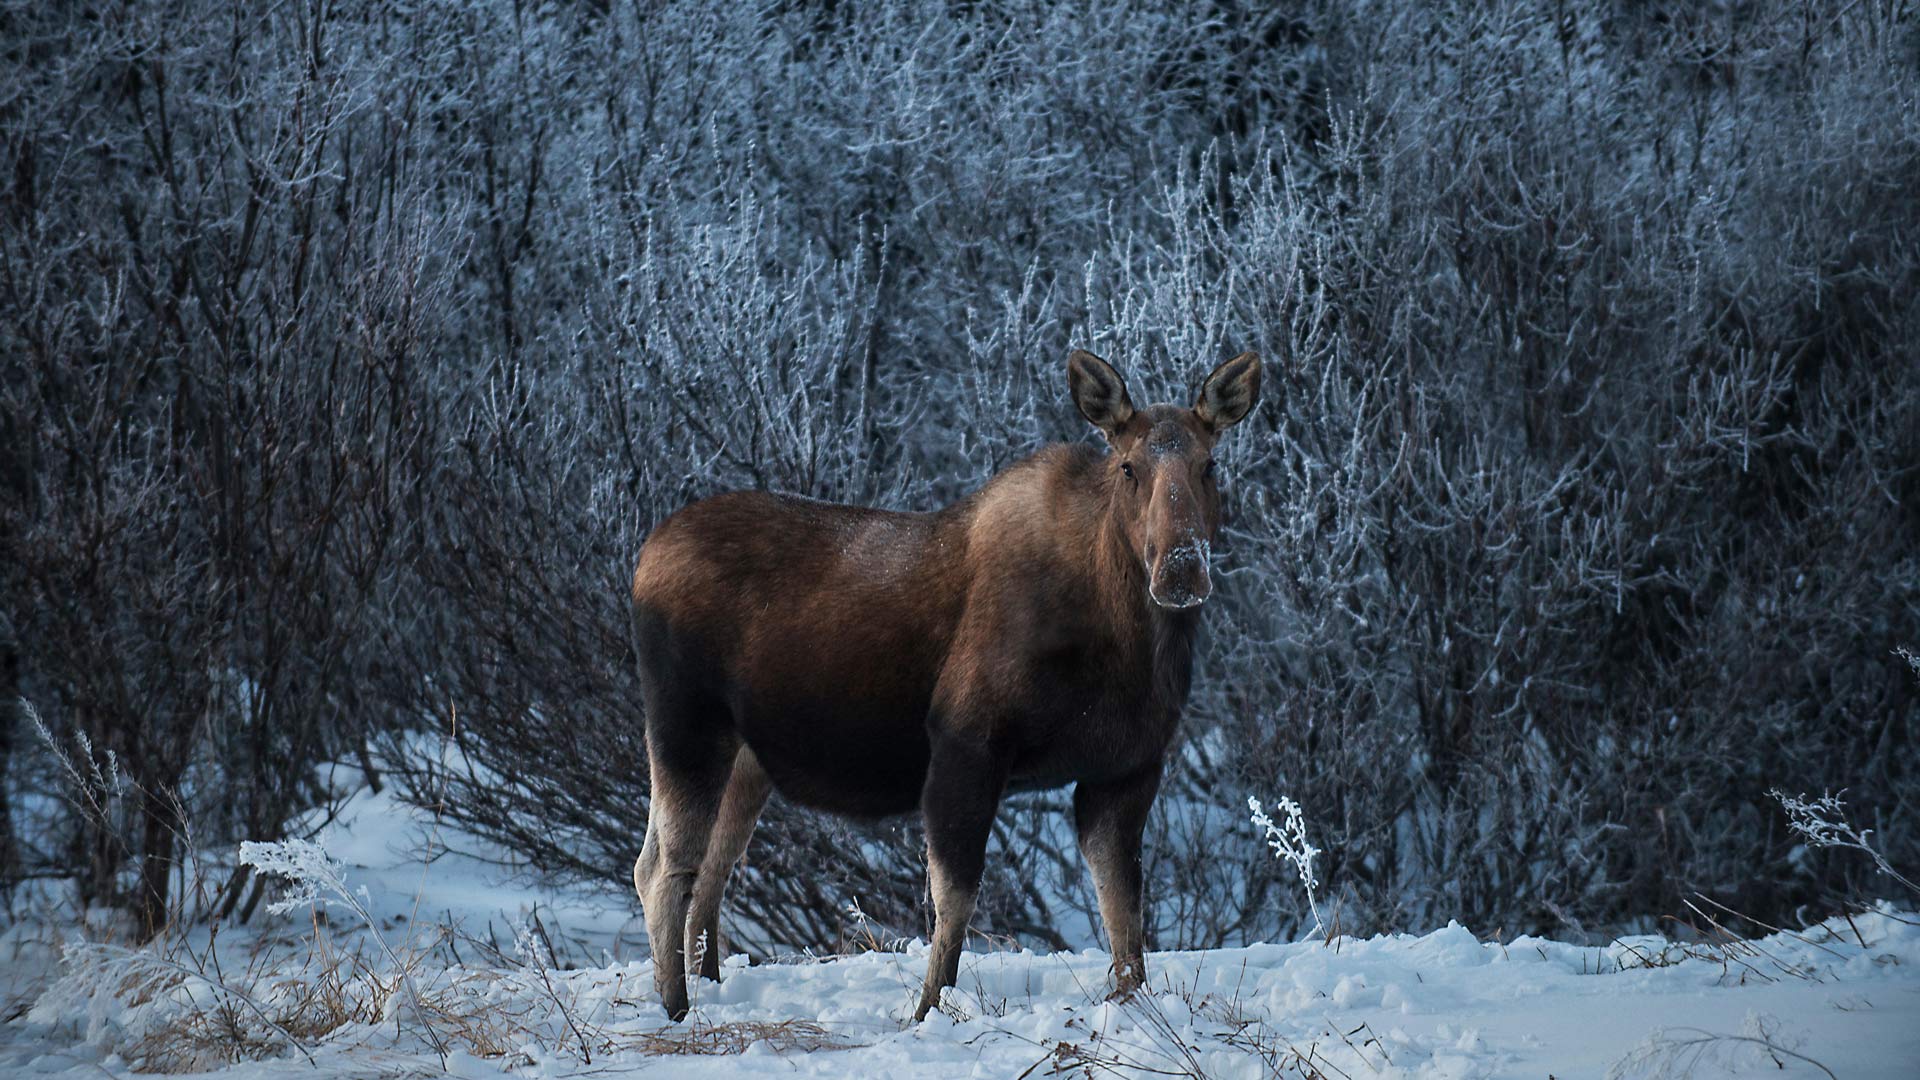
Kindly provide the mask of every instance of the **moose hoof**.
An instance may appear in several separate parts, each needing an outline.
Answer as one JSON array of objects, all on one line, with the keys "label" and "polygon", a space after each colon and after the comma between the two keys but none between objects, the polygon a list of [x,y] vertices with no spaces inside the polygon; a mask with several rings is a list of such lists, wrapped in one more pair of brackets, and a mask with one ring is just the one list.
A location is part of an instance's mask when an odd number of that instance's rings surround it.
[{"label": "moose hoof", "polygon": [[662,990],[661,996],[663,1008],[671,1022],[678,1023],[684,1020],[690,1010],[690,1001],[686,991],[683,986],[677,994]]}]

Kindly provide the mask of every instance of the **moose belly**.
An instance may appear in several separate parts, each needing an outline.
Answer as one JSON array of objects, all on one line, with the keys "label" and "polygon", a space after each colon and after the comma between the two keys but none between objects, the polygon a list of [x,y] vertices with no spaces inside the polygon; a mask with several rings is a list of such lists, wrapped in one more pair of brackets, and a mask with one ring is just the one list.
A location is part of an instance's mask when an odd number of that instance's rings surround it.
[{"label": "moose belly", "polygon": [[922,605],[906,603],[869,583],[827,573],[807,592],[759,611],[730,657],[725,690],[738,730],[783,796],[799,804],[849,816],[877,818],[916,810],[930,757],[926,723],[942,645],[938,626],[930,625]]},{"label": "moose belly", "polygon": [[917,808],[929,757],[922,710],[916,715],[911,703],[879,700],[826,702],[775,695],[757,696],[740,712],[742,735],[783,797],[799,804],[843,815],[874,818],[910,812]]},{"label": "moose belly", "polygon": [[1008,790],[1029,791],[1059,787],[1071,783],[1106,783],[1130,777],[1161,765],[1176,722],[1173,717],[1144,717],[1134,714],[1088,719],[1085,714],[1063,714],[1074,719],[1053,718],[1039,727],[1027,751],[1013,763]]},{"label": "moose belly", "polygon": [[[736,653],[727,688],[737,728],[783,796],[802,805],[850,816],[873,818],[916,812],[930,764],[930,708],[945,660],[937,640],[919,627],[886,619],[872,608],[866,619],[813,620],[810,634],[784,619],[760,624]],[[1177,712],[1144,705],[1139,688],[1093,677],[1080,664],[1040,662],[1006,681],[1012,691],[992,712],[993,741],[1011,754],[1006,764],[1010,789],[1025,790],[1121,779],[1158,764],[1172,734]]]}]

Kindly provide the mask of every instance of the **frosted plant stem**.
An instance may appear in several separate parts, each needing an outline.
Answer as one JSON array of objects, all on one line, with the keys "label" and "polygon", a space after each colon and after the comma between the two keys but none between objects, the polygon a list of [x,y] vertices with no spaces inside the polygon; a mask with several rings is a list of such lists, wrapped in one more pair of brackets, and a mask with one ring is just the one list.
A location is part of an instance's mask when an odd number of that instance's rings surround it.
[{"label": "frosted plant stem", "polygon": [[1303,886],[1315,924],[1310,936],[1319,936],[1324,925],[1318,912],[1316,898],[1317,878],[1313,862],[1321,851],[1309,842],[1306,835],[1303,812],[1299,804],[1283,795],[1275,806],[1284,816],[1284,824],[1277,824],[1266,814],[1257,798],[1249,796],[1247,800],[1252,823],[1263,830],[1267,842],[1279,858],[1293,866]]},{"label": "frosted plant stem", "polygon": [[1804,795],[1790,796],[1776,788],[1767,793],[1781,804],[1788,816],[1790,828],[1813,848],[1836,848],[1857,850],[1870,857],[1879,871],[1916,893],[1920,893],[1920,885],[1894,869],[1882,852],[1867,842],[1872,830],[1857,829],[1845,818],[1843,801],[1836,794],[1826,793],[1816,799],[1809,799]]}]

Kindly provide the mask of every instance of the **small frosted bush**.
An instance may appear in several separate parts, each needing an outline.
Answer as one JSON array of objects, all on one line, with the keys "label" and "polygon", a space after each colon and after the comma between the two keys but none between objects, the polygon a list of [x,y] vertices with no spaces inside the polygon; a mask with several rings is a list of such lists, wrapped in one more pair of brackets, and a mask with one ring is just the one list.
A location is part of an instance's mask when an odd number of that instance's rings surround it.
[{"label": "small frosted bush", "polygon": [[1318,912],[1315,896],[1318,883],[1314,861],[1321,851],[1307,839],[1302,809],[1295,801],[1282,796],[1276,806],[1284,821],[1278,824],[1266,814],[1259,800],[1250,795],[1247,800],[1252,823],[1263,831],[1266,840],[1276,856],[1294,868],[1305,891],[1309,908],[1315,919],[1313,934],[1319,934],[1323,925]]}]

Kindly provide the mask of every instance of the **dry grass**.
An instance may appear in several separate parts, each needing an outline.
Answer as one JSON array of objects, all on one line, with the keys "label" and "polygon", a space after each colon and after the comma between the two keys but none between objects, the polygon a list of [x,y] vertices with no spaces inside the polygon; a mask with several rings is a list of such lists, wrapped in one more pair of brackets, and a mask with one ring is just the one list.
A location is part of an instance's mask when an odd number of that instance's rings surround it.
[{"label": "dry grass", "polygon": [[[115,994],[130,1006],[150,1005],[169,996],[186,1000],[159,1015],[121,1049],[137,1073],[187,1073],[285,1055],[291,1042],[302,1052],[330,1036],[353,1038],[350,1027],[369,1031],[394,1021],[385,1014],[398,988],[398,976],[376,972],[361,953],[318,948],[294,969],[255,956],[246,970],[214,990],[210,983],[215,972],[168,971],[156,979],[151,966],[131,971],[116,980]],[[451,1046],[488,1059],[509,1059],[532,1044],[590,1065],[605,1055],[626,1052],[659,1056],[740,1054],[758,1042],[777,1053],[844,1050],[864,1045],[811,1021],[703,1023],[696,1017],[688,1024],[644,1032],[586,1019],[570,986],[511,969],[449,970],[436,977],[423,973],[422,1016],[401,1019],[402,1028],[430,1022]]]},{"label": "dry grass", "polygon": [[277,1056],[287,1050],[283,1039],[262,1035],[257,1026],[249,1024],[243,1010],[228,1002],[217,1002],[205,1009],[184,1012],[168,1023],[144,1034],[125,1049],[125,1056],[136,1072],[169,1074],[203,1072],[247,1060],[259,1060]]},{"label": "dry grass", "polygon": [[862,1045],[813,1022],[797,1020],[775,1022],[746,1021],[709,1025],[695,1023],[682,1030],[678,1028],[645,1033],[635,1037],[633,1048],[655,1055],[728,1055],[741,1053],[756,1043],[764,1042],[776,1053],[848,1050]]}]

